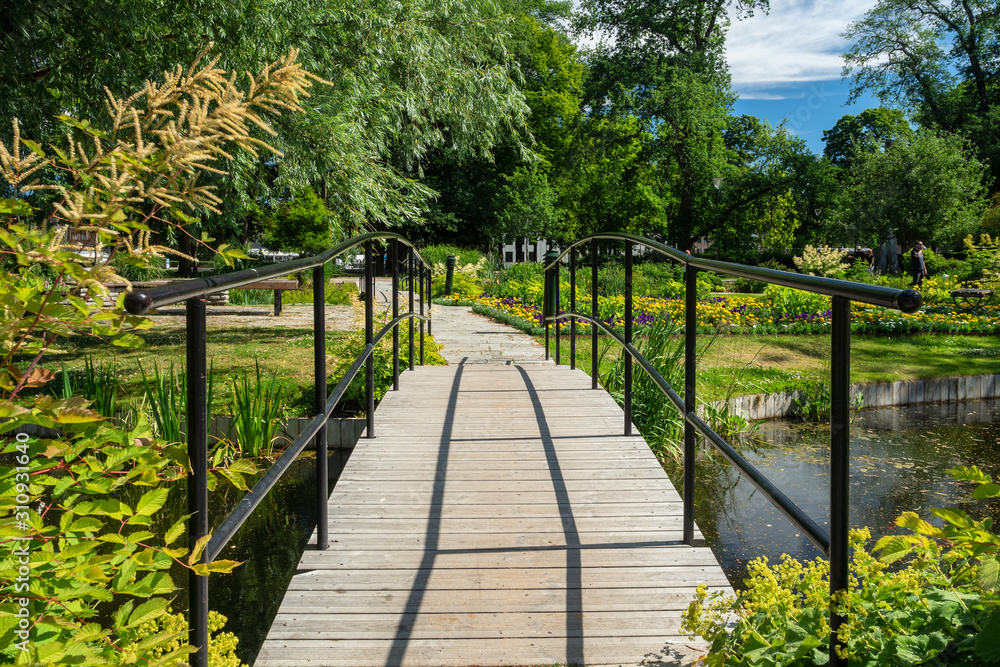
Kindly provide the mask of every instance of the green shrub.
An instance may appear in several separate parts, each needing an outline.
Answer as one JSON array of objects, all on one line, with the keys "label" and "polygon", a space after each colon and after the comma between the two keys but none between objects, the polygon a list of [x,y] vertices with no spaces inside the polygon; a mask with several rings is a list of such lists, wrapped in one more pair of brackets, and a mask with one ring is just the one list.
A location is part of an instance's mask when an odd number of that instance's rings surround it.
[{"label": "green shrub", "polygon": [[781,317],[785,314],[793,315],[800,314],[821,314],[830,310],[831,304],[830,296],[769,284],[764,291],[764,296],[768,301],[775,318]]},{"label": "green shrub", "polygon": [[925,264],[928,270],[928,275],[947,275],[955,278],[961,282],[971,281],[981,276],[981,268],[977,268],[974,263],[955,258],[947,258],[926,248],[924,252]]},{"label": "green shrub", "polygon": [[456,246],[444,245],[433,245],[418,249],[418,251],[425,261],[432,265],[438,264],[445,265],[448,256],[455,256],[459,264],[470,264],[474,265],[484,258],[483,254],[477,250],[461,248]]},{"label": "green shrub", "polygon": [[332,244],[335,228],[334,220],[322,201],[312,188],[306,187],[296,191],[290,201],[286,201],[279,205],[273,216],[266,224],[265,244],[271,249],[298,252],[311,256],[329,248]]},{"label": "green shrub", "polygon": [[[330,392],[340,383],[355,360],[365,348],[365,335],[363,331],[356,331],[339,342],[329,353],[335,358],[329,368]],[[380,401],[391,387],[393,380],[393,368],[392,337],[390,332],[376,347],[374,351],[375,388],[374,393],[376,402]],[[364,411],[366,406],[365,372],[363,364],[340,401],[339,405],[342,410],[357,411]],[[440,355],[441,346],[436,343],[431,336],[425,334],[425,365],[446,365],[447,361]],[[404,322],[400,327],[400,371],[408,369],[409,351],[407,328]],[[414,338],[415,352],[415,361],[419,366],[419,329],[416,329]],[[419,321],[415,321],[415,327],[419,327]]]},{"label": "green shrub", "polygon": [[741,293],[763,293],[768,284],[761,281],[740,277],[734,281],[732,288],[734,292]]},{"label": "green shrub", "polygon": [[[986,667],[1000,665],[1000,596],[998,592],[1000,537],[992,531],[992,519],[976,521],[960,509],[933,509],[937,526],[907,511],[895,523],[909,533],[883,537],[874,546],[875,557],[865,548],[870,536],[868,529],[851,531],[850,542],[853,553],[849,588],[834,604],[846,621],[839,631],[843,659],[863,667],[955,664]],[[682,630],[700,635],[712,643],[706,665],[733,667],[827,664],[829,649],[829,562],[821,557],[805,563],[785,555],[780,564],[771,566],[765,557],[751,562],[742,592],[736,598],[709,592],[702,586],[684,616]],[[956,480],[976,483],[973,500],[1000,496],[1000,487],[975,467],[949,470]],[[727,626],[735,615],[735,628]]]},{"label": "green shrub", "polygon": [[141,256],[118,254],[111,260],[111,265],[117,274],[131,282],[139,282],[165,279],[168,275],[166,269],[166,261],[163,257],[151,256]]},{"label": "green shrub", "polygon": [[[215,611],[209,611],[208,626],[210,639],[208,653],[208,667],[244,667],[235,654],[239,640],[232,632],[221,632],[228,620],[225,616]],[[141,639],[163,633],[174,636],[167,644],[153,649],[150,654],[152,658],[159,658],[172,652],[181,649],[188,635],[188,622],[183,614],[166,613],[156,619],[140,624],[137,629],[137,638]],[[126,651],[133,647],[125,646]]]}]

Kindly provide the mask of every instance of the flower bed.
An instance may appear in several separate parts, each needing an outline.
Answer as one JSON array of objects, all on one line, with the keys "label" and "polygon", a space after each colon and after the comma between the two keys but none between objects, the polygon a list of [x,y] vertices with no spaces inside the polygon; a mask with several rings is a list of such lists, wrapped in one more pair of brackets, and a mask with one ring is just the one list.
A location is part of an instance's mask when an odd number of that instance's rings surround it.
[{"label": "flower bed", "polygon": [[[698,306],[698,333],[779,333],[804,334],[829,332],[831,327],[831,311],[823,306],[786,311],[771,298],[755,296],[728,297],[721,296],[700,300]],[[916,313],[910,314],[861,303],[852,303],[852,332],[874,334],[897,333],[1000,333],[1000,309],[995,305],[973,310],[942,304],[923,308]],[[457,296],[449,303],[471,305],[475,311],[534,334],[542,332],[541,310],[537,305],[524,303],[517,299],[484,295],[474,297]],[[684,300],[680,298],[636,297],[633,301],[633,323],[641,327],[663,318],[683,323],[685,312]],[[618,330],[624,327],[624,296],[600,298],[600,318]],[[590,312],[590,296],[580,296],[577,307],[580,312]],[[589,333],[589,326],[580,322],[577,329],[581,333]]]}]

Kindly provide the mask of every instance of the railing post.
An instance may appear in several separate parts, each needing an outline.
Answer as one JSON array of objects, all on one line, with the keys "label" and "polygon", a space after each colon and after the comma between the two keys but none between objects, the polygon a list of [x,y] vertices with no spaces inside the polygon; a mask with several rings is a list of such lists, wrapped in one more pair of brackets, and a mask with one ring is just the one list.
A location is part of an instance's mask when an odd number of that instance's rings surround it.
[{"label": "railing post", "polygon": [[696,434],[694,426],[687,420],[686,416],[696,411],[697,307],[697,269],[688,263],[685,273],[685,386],[684,461],[683,484],[683,542],[690,546],[694,543],[694,516],[695,454]]},{"label": "railing post", "polygon": [[[420,315],[423,318],[425,311],[426,296],[424,275],[425,269],[422,263],[418,267],[418,275],[420,294]],[[425,319],[420,319],[420,334],[419,338],[420,354],[420,365],[424,366],[425,360],[425,339],[424,341]]]},{"label": "railing post", "polygon": [[[325,296],[325,284],[324,265],[313,268],[314,348],[314,366],[315,372],[314,407],[316,414],[325,414],[327,398]],[[317,550],[326,550],[328,546],[328,481],[327,424],[325,420],[315,437],[317,500]]]},{"label": "railing post", "polygon": [[[546,291],[549,296],[547,316],[558,317],[560,304],[559,290],[560,270],[559,264],[554,264],[546,273],[545,278],[547,282]],[[554,321],[555,333],[554,360],[556,365],[560,365],[560,342],[561,324],[558,319]],[[559,257],[559,253],[553,250],[548,250],[544,256],[544,261],[547,265],[555,261]]]},{"label": "railing post", "polygon": [[446,259],[446,274],[444,290],[444,297],[450,297],[453,290],[453,282],[454,270],[458,259],[453,255],[449,255]]},{"label": "railing post", "polygon": [[433,293],[432,281],[433,279],[433,268],[428,268],[426,271],[426,284],[427,306],[427,334],[432,337],[432,326],[433,320],[431,312],[432,307]]},{"label": "railing post", "polygon": [[[398,253],[398,240],[394,239],[391,242],[390,256],[392,265],[392,319],[399,318],[399,276]],[[393,328],[393,391],[399,391],[399,338],[398,323]]]},{"label": "railing post", "polygon": [[[571,248],[570,259],[570,287],[571,291],[570,300],[570,308],[571,312],[576,312],[577,308],[576,303],[576,248]],[[570,345],[571,363],[570,361],[571,370],[575,370],[576,366],[576,346],[577,320],[573,316],[570,323],[570,332],[571,338]]]},{"label": "railing post", "polygon": [[[372,345],[374,335],[373,328],[374,324],[373,317],[374,287],[374,262],[373,241],[367,240],[365,246],[365,338],[366,346]],[[366,418],[367,438],[374,438],[374,351],[368,357],[365,364],[366,372]]]},{"label": "railing post", "polygon": [[[206,302],[204,296],[187,299],[186,304],[187,444],[191,470],[188,479],[188,512],[190,516],[188,528],[188,544],[192,547],[209,532],[207,467],[208,463],[207,439],[208,435],[207,375],[206,349],[207,345],[206,326]],[[208,667],[208,614],[209,610],[208,593],[208,577],[189,572],[189,644],[198,649],[191,657],[191,667]],[[205,562],[203,553],[200,562]]]},{"label": "railing post", "polygon": [[[849,515],[849,502],[850,386],[850,300],[844,297],[832,297],[831,380],[831,454],[830,477],[830,589],[832,601],[838,592],[847,590],[849,583],[849,555],[848,551]],[[846,619],[835,611],[831,604],[830,666],[846,665],[847,661],[837,656],[836,648],[839,644],[838,631]]]},{"label": "railing post", "polygon": [[[408,254],[408,273],[409,313],[415,313],[415,264],[414,249],[411,247]],[[408,353],[408,367],[410,371],[415,370],[415,334],[414,320],[411,316],[408,320],[408,340],[409,344]]]},{"label": "railing post", "polygon": [[[631,241],[625,241],[625,263],[624,267],[625,279],[625,292],[624,315],[625,341],[631,346],[633,330],[632,268],[633,262],[632,253],[633,245]],[[633,360],[631,354],[623,350],[624,360],[624,409],[625,415],[624,434],[629,437],[632,433],[632,400]]]},{"label": "railing post", "polygon": [[551,309],[551,282],[549,278],[549,271],[545,271],[543,278],[543,294],[542,317],[542,322],[544,330],[545,356],[546,361],[550,359],[550,340],[549,323],[548,319]]},{"label": "railing post", "polygon": [[[591,290],[592,304],[591,313],[592,319],[596,321],[599,316],[599,293],[598,272],[599,248],[597,239],[592,239],[591,244]],[[598,383],[599,359],[598,356],[598,327],[592,323],[591,328],[592,333],[591,340],[591,353],[592,357],[591,364],[592,389],[598,389]]]}]

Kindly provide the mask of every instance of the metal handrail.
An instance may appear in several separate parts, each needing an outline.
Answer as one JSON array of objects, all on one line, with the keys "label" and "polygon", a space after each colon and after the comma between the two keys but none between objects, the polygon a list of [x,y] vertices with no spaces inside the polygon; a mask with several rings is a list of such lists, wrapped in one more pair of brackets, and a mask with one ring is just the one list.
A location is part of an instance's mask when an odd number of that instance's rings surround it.
[{"label": "metal handrail", "polygon": [[[371,232],[349,239],[316,256],[207,278],[195,278],[125,295],[125,308],[132,314],[142,314],[151,309],[184,301],[186,306],[187,446],[191,469],[188,479],[188,545],[206,544],[199,557],[199,564],[211,564],[312,438],[316,446],[317,549],[328,549],[327,521],[328,483],[326,431],[329,416],[364,364],[365,368],[367,437],[374,438],[374,349],[389,332],[393,333],[393,390],[399,390],[399,324],[409,321],[409,368],[414,369],[414,319],[420,322],[420,365],[425,359],[424,324],[430,331],[430,303],[425,317],[424,310],[432,284],[432,266],[421,257],[412,243],[394,232]],[[230,513],[212,535],[209,528],[207,474],[208,469],[207,343],[206,296],[215,292],[237,288],[263,279],[309,269],[313,270],[314,390],[314,418]],[[327,398],[325,288],[324,264],[360,244],[365,244],[365,346],[331,396]],[[208,667],[208,577],[189,571],[189,644],[197,648],[190,661],[193,667]],[[392,292],[392,319],[375,335],[373,331],[374,241],[391,240]],[[408,247],[409,312],[399,313],[399,245]],[[420,313],[414,307],[414,286],[420,293]]]},{"label": "metal handrail", "polygon": [[347,240],[315,256],[227,273],[223,275],[179,281],[156,287],[126,293],[124,305],[131,314],[140,315],[153,308],[157,308],[224,290],[234,289],[269,278],[285,275],[321,266],[349,250],[365,242],[375,240],[396,240],[411,248],[415,256],[427,270],[433,267],[419,254],[414,245],[399,234],[390,232],[370,232]]},{"label": "metal handrail", "polygon": [[[624,391],[625,435],[631,435],[632,361],[636,361],[684,417],[684,543],[694,544],[694,496],[695,436],[697,431],[731,462],[796,526],[830,558],[830,588],[832,596],[848,587],[849,475],[849,412],[850,302],[858,301],[900,310],[909,313],[919,309],[923,298],[915,290],[902,290],[699,258],[643,237],[621,233],[601,233],[577,241],[558,254],[553,253],[545,267],[543,316],[546,354],[549,358],[549,323],[556,325],[555,364],[559,363],[559,321],[571,319],[571,366],[575,368],[576,320],[586,321],[592,325],[592,387],[596,389],[598,372],[597,333],[600,328],[626,349]],[[832,296],[830,532],[825,531],[696,414],[696,399],[697,274],[698,270],[708,270]],[[685,265],[685,394],[683,399],[632,344],[632,244],[640,244]],[[598,318],[600,296],[597,291],[599,240],[623,241],[625,245],[625,335],[621,336]],[[590,243],[592,267],[591,316],[576,311],[576,261],[577,247]],[[559,313],[559,265],[567,253],[570,258],[571,312]],[[845,620],[831,605],[830,665],[842,665],[846,662],[837,654],[838,630]]]},{"label": "metal handrail", "polygon": [[585,238],[566,247],[557,258],[544,267],[547,271],[575,248],[592,240],[614,240],[638,243],[674,260],[697,269],[727,274],[831,296],[838,296],[875,305],[896,309],[906,313],[916,312],[922,304],[922,298],[919,292],[911,289],[902,290],[844,280],[815,276],[707,259],[687,254],[665,245],[640,236],[623,233],[602,233]]}]

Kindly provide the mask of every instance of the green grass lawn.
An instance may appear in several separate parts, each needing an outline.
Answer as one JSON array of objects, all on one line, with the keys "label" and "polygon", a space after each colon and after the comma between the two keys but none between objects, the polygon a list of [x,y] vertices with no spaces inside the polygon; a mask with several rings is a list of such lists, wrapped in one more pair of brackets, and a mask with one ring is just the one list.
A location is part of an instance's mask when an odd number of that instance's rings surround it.
[{"label": "green grass lawn", "polygon": [[[313,332],[309,329],[282,327],[248,329],[236,326],[212,328],[207,337],[207,358],[215,379],[213,412],[218,412],[230,395],[230,380],[245,372],[254,374],[255,360],[259,360],[263,377],[268,379],[276,372],[278,383],[284,388],[290,415],[308,415],[312,413],[313,369]],[[163,327],[142,332],[141,336],[148,344],[140,348],[113,347],[93,338],[78,336],[66,340],[68,350],[47,356],[42,366],[59,374],[63,364],[73,378],[83,371],[85,358],[90,357],[97,363],[116,362],[123,395],[134,399],[143,395],[143,388],[140,365],[151,379],[154,367],[166,372],[173,363],[176,372],[185,367],[185,333],[183,329]],[[327,335],[328,352],[350,333],[330,330]]]},{"label": "green grass lawn", "polygon": [[[784,391],[797,388],[803,380],[829,379],[830,337],[819,335],[772,335],[762,336],[742,335],[699,336],[699,395],[709,400],[735,395]],[[891,336],[853,335],[851,339],[851,382],[888,381],[1000,373],[1000,339],[993,336],[942,334]],[[591,344],[589,335],[577,337],[577,366],[586,372],[591,371]],[[599,348],[603,356],[601,372],[605,372],[610,361],[620,353],[617,344],[608,344],[602,339]],[[561,338],[561,363],[569,364],[569,336]]]}]

